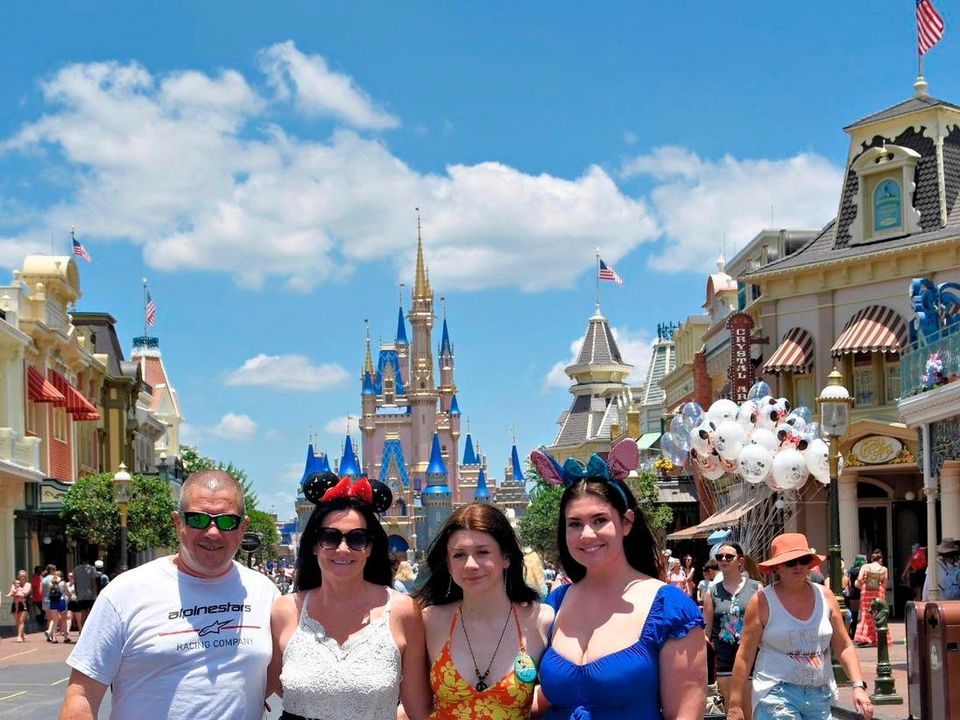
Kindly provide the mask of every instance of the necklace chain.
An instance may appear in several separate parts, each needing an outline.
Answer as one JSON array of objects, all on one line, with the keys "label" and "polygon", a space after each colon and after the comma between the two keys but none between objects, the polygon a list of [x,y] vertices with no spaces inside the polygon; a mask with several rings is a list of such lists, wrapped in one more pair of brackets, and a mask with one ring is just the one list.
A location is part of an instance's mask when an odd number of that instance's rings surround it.
[{"label": "necklace chain", "polygon": [[489,687],[485,681],[489,675],[496,656],[503,639],[513,608],[512,602],[507,614],[497,643],[488,665],[482,674],[479,669],[478,663],[470,642],[465,623],[461,604],[459,610],[461,624],[471,657],[472,658],[478,680],[475,686],[478,692],[482,692]]}]

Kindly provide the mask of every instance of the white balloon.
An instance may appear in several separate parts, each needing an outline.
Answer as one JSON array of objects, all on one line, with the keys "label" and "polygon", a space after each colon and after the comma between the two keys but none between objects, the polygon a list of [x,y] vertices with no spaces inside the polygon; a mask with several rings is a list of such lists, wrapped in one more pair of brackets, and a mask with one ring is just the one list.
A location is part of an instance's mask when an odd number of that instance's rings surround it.
[{"label": "white balloon", "polygon": [[780,442],[776,434],[772,430],[758,427],[749,435],[749,443],[760,445],[775,453],[780,446]]},{"label": "white balloon", "polygon": [[708,410],[708,414],[710,418],[718,427],[722,422],[735,419],[739,409],[736,403],[728,399],[719,399],[712,404]]},{"label": "white balloon", "polygon": [[811,441],[803,452],[804,457],[808,468],[817,481],[825,485],[829,485],[831,480],[830,476],[829,459],[829,447],[825,441],[820,438],[816,438]]},{"label": "white balloon", "polygon": [[756,402],[752,400],[747,400],[739,408],[736,418],[737,421],[744,429],[748,433],[753,430],[759,417],[759,408]]},{"label": "white balloon", "polygon": [[749,483],[756,484],[763,483],[771,473],[774,455],[769,449],[759,444],[746,444],[741,451],[738,464],[738,474]]},{"label": "white balloon", "polygon": [[712,454],[714,443],[715,424],[709,420],[705,419],[690,433],[691,441],[691,447],[696,450],[698,454],[705,456]]},{"label": "white balloon", "polygon": [[776,401],[773,397],[768,395],[763,397],[757,402],[759,410],[757,424],[758,427],[773,430],[777,423],[778,419],[775,412]]},{"label": "white balloon", "polygon": [[773,458],[772,478],[778,487],[785,490],[793,490],[801,488],[806,481],[809,473],[803,454],[793,448],[788,448],[779,451]]},{"label": "white balloon", "polygon": [[728,420],[723,422],[718,426],[715,434],[714,445],[720,457],[725,460],[734,461],[739,457],[745,438],[745,433],[741,425],[734,420]]},{"label": "white balloon", "polygon": [[709,468],[702,468],[701,471],[702,475],[707,479],[713,481],[717,480],[723,476],[726,472],[722,466],[718,462],[715,467]]}]

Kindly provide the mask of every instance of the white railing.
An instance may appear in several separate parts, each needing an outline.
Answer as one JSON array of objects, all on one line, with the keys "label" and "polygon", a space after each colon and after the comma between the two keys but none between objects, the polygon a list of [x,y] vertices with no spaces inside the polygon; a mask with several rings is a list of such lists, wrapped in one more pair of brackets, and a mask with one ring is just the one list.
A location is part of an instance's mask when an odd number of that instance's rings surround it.
[{"label": "white railing", "polygon": [[40,437],[24,436],[9,427],[0,427],[0,460],[31,470],[38,470],[40,466]]}]

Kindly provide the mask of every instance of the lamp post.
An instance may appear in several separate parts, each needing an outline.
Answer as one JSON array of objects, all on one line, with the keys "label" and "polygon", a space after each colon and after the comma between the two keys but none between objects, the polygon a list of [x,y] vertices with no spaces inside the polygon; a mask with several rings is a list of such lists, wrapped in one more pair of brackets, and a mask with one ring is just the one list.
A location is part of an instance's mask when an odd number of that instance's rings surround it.
[{"label": "lamp post", "polygon": [[121,463],[118,471],[113,477],[114,498],[120,514],[120,556],[121,572],[128,570],[128,549],[127,520],[132,481],[131,475],[127,471],[125,464]]},{"label": "lamp post", "polygon": [[[829,441],[829,457],[830,479],[829,496],[830,542],[828,553],[830,588],[836,597],[842,613],[846,616],[846,607],[842,593],[839,494],[839,440],[848,432],[850,411],[854,403],[854,399],[843,385],[843,378],[840,372],[835,368],[828,376],[826,385],[817,399],[821,417],[821,432]],[[848,683],[848,680],[834,653],[833,662],[835,677],[838,683]]]}]

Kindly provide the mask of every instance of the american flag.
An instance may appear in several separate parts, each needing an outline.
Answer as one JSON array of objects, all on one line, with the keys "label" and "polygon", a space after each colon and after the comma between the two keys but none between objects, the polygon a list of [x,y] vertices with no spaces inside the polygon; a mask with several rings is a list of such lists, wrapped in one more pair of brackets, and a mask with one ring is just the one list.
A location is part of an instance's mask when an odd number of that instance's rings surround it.
[{"label": "american flag", "polygon": [[942,17],[934,6],[931,0],[917,0],[916,5],[917,32],[918,42],[918,51],[921,56],[930,50],[943,36],[945,25]]},{"label": "american flag", "polygon": [[156,320],[156,306],[148,290],[147,294],[146,313],[146,322],[148,326],[154,325]]},{"label": "american flag", "polygon": [[619,285],[623,285],[624,281],[614,269],[606,264],[601,258],[599,261],[599,268],[598,275],[599,279],[612,281]]},{"label": "american flag", "polygon": [[84,246],[75,237],[72,239],[73,255],[84,259],[89,262],[92,262],[92,257]]}]

